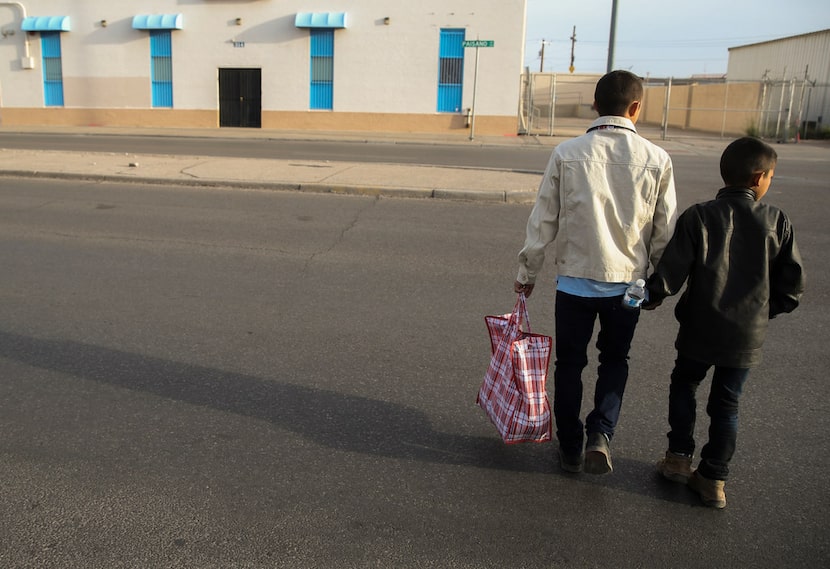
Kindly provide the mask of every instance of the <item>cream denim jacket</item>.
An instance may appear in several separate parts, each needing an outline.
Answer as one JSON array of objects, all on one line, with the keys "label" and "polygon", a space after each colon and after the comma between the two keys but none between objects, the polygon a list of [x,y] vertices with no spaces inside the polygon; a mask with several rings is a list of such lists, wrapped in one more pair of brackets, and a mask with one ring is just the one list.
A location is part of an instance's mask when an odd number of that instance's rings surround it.
[{"label": "cream denim jacket", "polygon": [[655,267],[673,232],[677,214],[672,164],[667,152],[640,136],[629,119],[617,116],[605,116],[595,120],[586,134],[558,145],[551,156],[528,221],[525,245],[519,254],[519,269],[517,280],[521,283],[534,283],[545,259],[545,248],[552,242],[557,274],[606,282],[627,282],[647,277],[649,262]]}]

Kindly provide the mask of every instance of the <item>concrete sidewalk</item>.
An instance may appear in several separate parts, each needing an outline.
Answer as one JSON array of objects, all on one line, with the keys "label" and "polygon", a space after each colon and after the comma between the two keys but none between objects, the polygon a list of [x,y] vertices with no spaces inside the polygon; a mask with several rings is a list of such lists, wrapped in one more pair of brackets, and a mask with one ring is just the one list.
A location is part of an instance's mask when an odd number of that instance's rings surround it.
[{"label": "concrete sidewalk", "polygon": [[[540,180],[540,175],[494,169],[374,163],[188,156],[10,149],[0,149],[0,176],[87,180],[263,190],[294,191],[396,197],[472,200],[512,203],[532,203]],[[470,141],[468,134],[453,135],[347,132],[284,131],[254,129],[154,129],[95,127],[0,127],[0,132],[13,133],[104,135],[160,136],[239,139],[322,140],[328,141],[480,146],[528,146],[552,148],[563,141],[584,133],[591,120],[568,119],[561,122],[554,136],[480,136]],[[645,137],[660,145],[672,154],[719,155],[729,140],[707,135],[676,136],[662,141],[659,128],[641,125],[638,130]],[[776,149],[811,153],[817,159],[828,159],[830,144],[779,145]]]},{"label": "concrete sidewalk", "polygon": [[0,176],[87,180],[263,190],[294,191],[394,197],[433,198],[521,203],[532,201],[539,182],[539,175],[496,170],[411,165],[295,160],[233,158],[195,156],[139,155],[130,154],[2,149],[0,153]]}]

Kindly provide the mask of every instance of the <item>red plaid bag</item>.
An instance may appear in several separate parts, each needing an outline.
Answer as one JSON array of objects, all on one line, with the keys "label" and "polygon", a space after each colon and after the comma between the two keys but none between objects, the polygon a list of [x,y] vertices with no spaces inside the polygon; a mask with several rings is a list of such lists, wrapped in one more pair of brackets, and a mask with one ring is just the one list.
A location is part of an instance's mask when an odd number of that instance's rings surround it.
[{"label": "red plaid bag", "polygon": [[[505,443],[551,441],[551,412],[546,390],[546,381],[552,345],[552,337],[531,333],[525,295],[520,294],[512,313],[501,316],[486,316],[485,320],[491,340],[491,361],[477,397],[477,403],[485,412],[496,427]],[[523,332],[521,327],[523,320],[527,325],[528,332]]]}]

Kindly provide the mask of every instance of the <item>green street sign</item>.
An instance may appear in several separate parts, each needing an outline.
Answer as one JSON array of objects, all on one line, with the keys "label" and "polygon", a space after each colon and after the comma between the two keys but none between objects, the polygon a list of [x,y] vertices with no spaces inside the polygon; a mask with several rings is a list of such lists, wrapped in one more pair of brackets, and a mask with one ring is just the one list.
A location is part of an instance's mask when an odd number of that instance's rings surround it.
[{"label": "green street sign", "polygon": [[461,44],[465,48],[469,48],[473,47],[477,48],[482,47],[494,47],[494,40],[466,40]]}]

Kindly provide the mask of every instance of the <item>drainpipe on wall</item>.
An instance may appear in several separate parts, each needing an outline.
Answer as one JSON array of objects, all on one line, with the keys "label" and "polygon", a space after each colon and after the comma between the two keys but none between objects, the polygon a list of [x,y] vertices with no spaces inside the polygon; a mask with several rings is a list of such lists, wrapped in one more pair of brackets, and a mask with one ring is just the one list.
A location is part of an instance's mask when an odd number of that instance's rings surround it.
[{"label": "drainpipe on wall", "polygon": [[[34,69],[34,63],[30,55],[30,50],[28,34],[24,32],[24,56],[21,60],[21,65],[23,69]],[[26,17],[26,8],[22,3],[18,2],[0,1],[0,6],[6,6],[15,7],[19,9],[21,13],[21,23]]]}]

